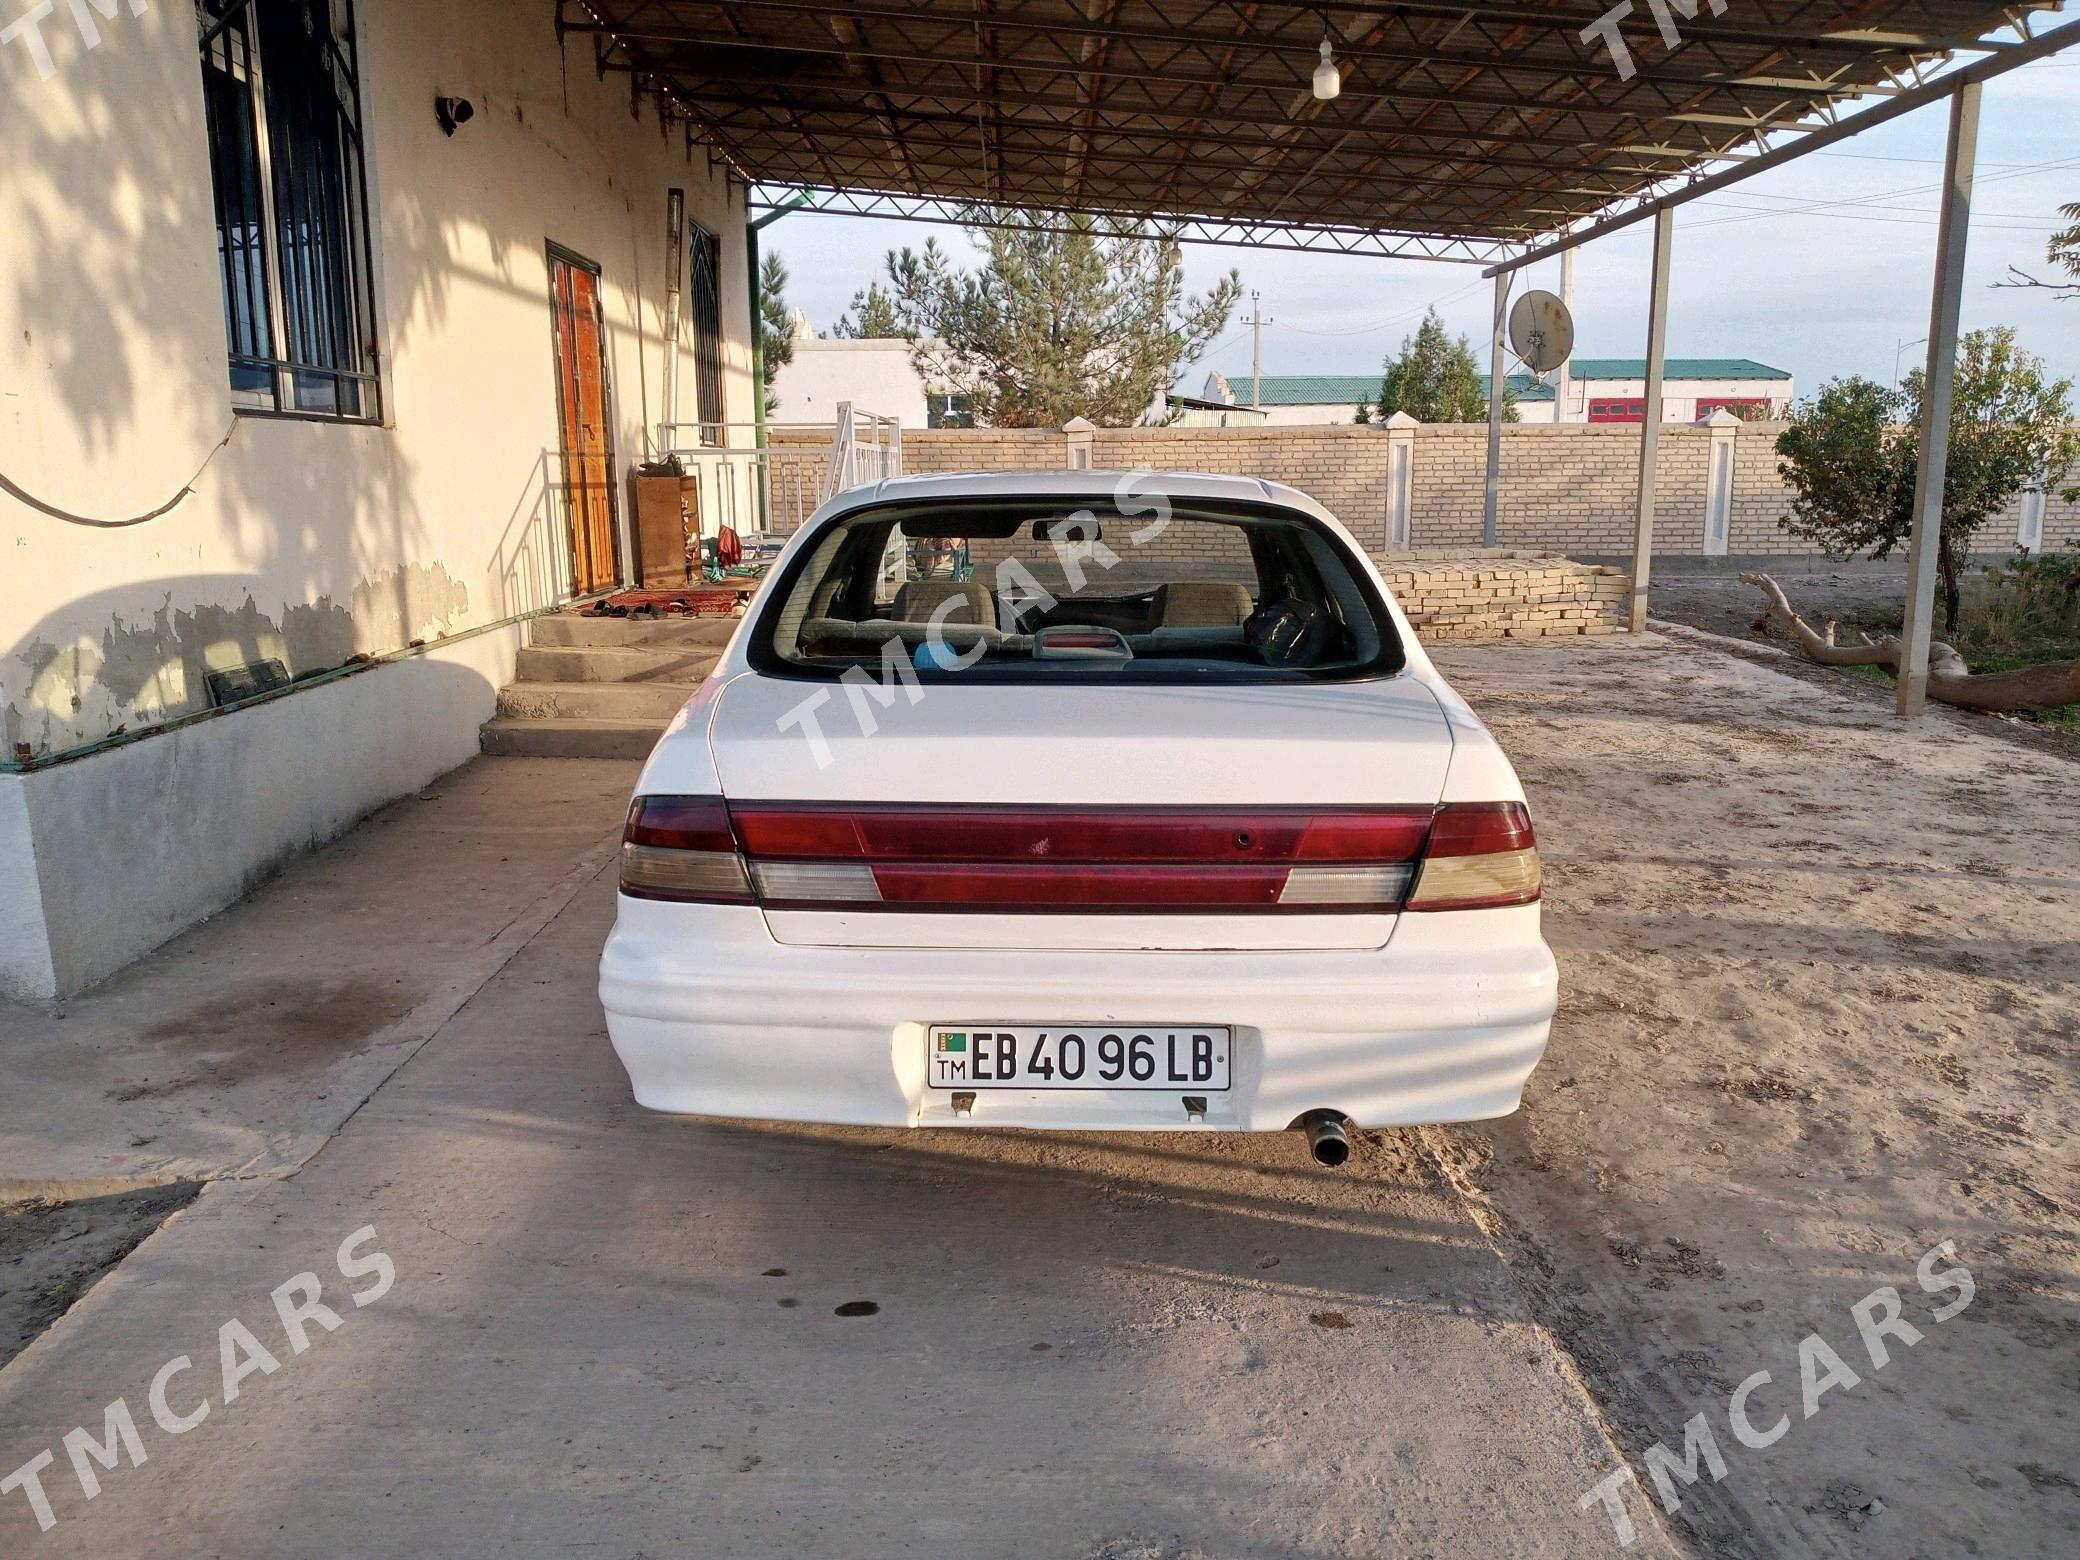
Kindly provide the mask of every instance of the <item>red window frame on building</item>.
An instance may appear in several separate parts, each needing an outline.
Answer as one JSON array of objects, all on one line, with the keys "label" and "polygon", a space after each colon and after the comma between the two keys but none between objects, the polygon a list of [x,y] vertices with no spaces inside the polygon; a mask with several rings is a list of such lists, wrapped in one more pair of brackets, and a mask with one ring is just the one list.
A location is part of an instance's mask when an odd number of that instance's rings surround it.
[{"label": "red window frame on building", "polygon": [[1592,398],[1588,405],[1588,421],[1592,423],[1629,423],[1638,424],[1644,422],[1645,400],[1596,399]]}]

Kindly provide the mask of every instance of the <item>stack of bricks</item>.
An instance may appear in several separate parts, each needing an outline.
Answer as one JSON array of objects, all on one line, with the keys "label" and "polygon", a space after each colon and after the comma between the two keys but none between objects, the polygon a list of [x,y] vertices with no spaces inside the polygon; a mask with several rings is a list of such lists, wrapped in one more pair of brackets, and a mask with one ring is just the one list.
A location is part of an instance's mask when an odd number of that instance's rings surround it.
[{"label": "stack of bricks", "polygon": [[1618,568],[1575,562],[1558,553],[1501,550],[1440,554],[1398,554],[1378,559],[1381,574],[1423,641],[1551,638],[1616,633],[1625,626],[1630,578]]}]

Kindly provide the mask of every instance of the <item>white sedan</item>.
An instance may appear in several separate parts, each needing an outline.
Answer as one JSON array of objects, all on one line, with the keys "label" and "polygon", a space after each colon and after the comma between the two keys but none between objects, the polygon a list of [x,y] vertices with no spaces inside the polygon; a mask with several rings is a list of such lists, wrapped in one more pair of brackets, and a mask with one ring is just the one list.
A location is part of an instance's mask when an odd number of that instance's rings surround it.
[{"label": "white sedan", "polygon": [[1322,1163],[1348,1156],[1347,1128],[1486,1119],[1511,1112],[1544,1049],[1556,1000],[1555,963],[1539,932],[1540,866],[1522,788],[1497,742],[1432,666],[1363,550],[1323,507],[1293,488],[1225,476],[1069,471],[897,479],[839,495],[796,533],[712,675],[670,726],[643,770],[627,822],[616,925],[603,953],[600,988],[611,1038],[641,1104],[663,1112],[869,1125],[1107,1130],[1304,1130]]}]

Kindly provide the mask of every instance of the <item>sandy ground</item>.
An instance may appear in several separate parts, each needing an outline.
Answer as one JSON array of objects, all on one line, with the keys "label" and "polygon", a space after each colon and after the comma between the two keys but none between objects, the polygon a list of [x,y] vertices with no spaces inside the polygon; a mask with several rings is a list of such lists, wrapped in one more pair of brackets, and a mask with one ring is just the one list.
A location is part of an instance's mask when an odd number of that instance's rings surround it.
[{"label": "sandy ground", "polygon": [[[1712,1497],[1684,1501],[1699,1544],[1712,1553],[2065,1555],[2080,1521],[2080,1086],[2080,766],[2004,743],[1971,718],[1944,712],[1907,731],[1869,704],[1697,646],[1649,639],[1581,648],[1448,649],[1438,659],[1518,759],[1550,866],[1547,930],[1562,965],[1563,1012],[1522,1114],[1491,1127],[1431,1134],[1490,1212],[1522,1284],[1603,1399],[1637,1457],[1701,1410],[1714,1417],[1730,1471]],[[1871,1372],[1849,1307],[1880,1285],[1898,1286],[1925,1339]],[[1947,1238],[1978,1280],[1974,1304],[1939,1327],[1915,1278],[1918,1257]],[[1799,1340],[1817,1330],[1866,1379],[1803,1416],[1797,1388]],[[1770,1450],[1747,1451],[1728,1436],[1727,1394],[1763,1368],[1777,1383],[1756,1394],[1751,1419],[1765,1428],[1788,1406],[1792,1427]]]},{"label": "sandy ground", "polygon": [[[1683,638],[1448,649],[1438,658],[1516,755],[1540,823],[1565,1005],[1522,1114],[1488,1126],[1370,1135],[1351,1173],[1316,1171],[1289,1134],[1247,1139],[850,1132],[660,1120],[630,1106],[590,988],[612,900],[603,866],[581,872],[619,779],[574,771],[573,807],[495,912],[415,926],[381,885],[464,881],[486,838],[464,826],[361,834],[285,877],[94,1004],[75,1116],[45,1083],[0,1107],[0,1172],[21,1181],[42,1144],[84,1173],[150,1130],[160,1166],[271,1149],[205,1188],[0,1373],[0,1471],[13,1468],[124,1393],[137,1409],[165,1360],[193,1356],[177,1405],[216,1398],[217,1324],[237,1315],[283,1356],[188,1435],[144,1427],[150,1458],[84,1502],[59,1449],[59,1529],[39,1537],[18,1494],[0,1503],[0,1553],[637,1552],[1128,1556],[1611,1554],[1610,1524],[1578,1502],[1592,1481],[1630,1465],[1640,1553],[2063,1556],[2080,1516],[2080,1184],[2074,1058],[2080,1046],[2080,768],[1945,712],[1904,730],[1874,703]],[[302,906],[301,944],[323,949],[330,927],[365,965],[410,967],[427,1036],[406,1045],[393,1023],[269,1057],[263,1089],[228,1053],[165,1030],[169,1014],[229,1011],[272,950],[271,978],[347,979],[282,957],[267,918]],[[1715,1425],[1727,1475],[1685,1490],[1672,1536],[1654,1526],[1644,1458],[1698,1413]],[[344,1326],[291,1354],[267,1294],[299,1270],[320,1274]],[[396,1290],[365,1312],[347,1304],[333,1248],[366,1223],[397,1264]],[[1849,1308],[1888,1284],[1922,1338],[1874,1370]],[[494,821],[544,779],[499,760],[442,787]],[[1944,1239],[1975,1278],[1972,1304],[1938,1323],[1915,1263]],[[1812,1333],[1857,1374],[1802,1413],[1797,1353]],[[1727,1394],[1760,1369],[1754,1424],[1790,1416],[1780,1442],[1750,1451],[1729,1433]],[[116,1252],[137,1222],[71,1208],[41,1218]],[[50,1061],[58,1040],[13,1014]]]},{"label": "sandy ground", "polygon": [[[1789,651],[1792,659],[1775,665],[1784,672],[1879,708],[1891,708],[1895,692],[1889,679],[1876,673],[1866,676],[1809,663],[1800,656],[1786,626],[1773,620],[1765,632],[1755,626],[1766,601],[1759,589],[1741,583],[1733,572],[1658,575],[1653,582],[1651,616],[1656,624],[1690,627],[1735,641]],[[1905,574],[1869,568],[1829,567],[1823,562],[1789,565],[1768,571],[1784,588],[1794,608],[1813,625],[1838,622],[1846,639],[1853,625],[1896,623],[1905,606]],[[2080,761],[2080,726],[2010,715],[1972,714],[1966,717],[1979,732]]]},{"label": "sandy ground", "polygon": [[[1906,587],[1903,567],[1897,572],[1860,568],[1829,568],[1823,560],[1807,564],[1791,564],[1770,570],[1800,613],[1817,625],[1833,619],[1846,623],[1903,611]],[[1767,600],[1757,588],[1740,583],[1734,572],[1721,570],[1707,573],[1658,573],[1652,581],[1652,616],[1726,636],[1783,644],[1782,636],[1763,636],[1752,629]]]},{"label": "sandy ground", "polygon": [[0,1368],[59,1318],[108,1271],[175,1212],[191,1203],[200,1188],[194,1183],[177,1183],[67,1202],[32,1201],[0,1207]]}]

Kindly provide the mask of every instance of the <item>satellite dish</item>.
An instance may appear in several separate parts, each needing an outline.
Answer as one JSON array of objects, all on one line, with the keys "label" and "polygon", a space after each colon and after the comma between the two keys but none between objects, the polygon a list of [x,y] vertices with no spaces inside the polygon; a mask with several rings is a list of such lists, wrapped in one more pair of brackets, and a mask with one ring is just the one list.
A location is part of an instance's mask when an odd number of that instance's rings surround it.
[{"label": "satellite dish", "polygon": [[1534,289],[1518,299],[1511,311],[1508,323],[1508,338],[1513,352],[1533,372],[1541,376],[1558,368],[1571,357],[1575,341],[1574,322],[1566,305],[1556,294]]}]

